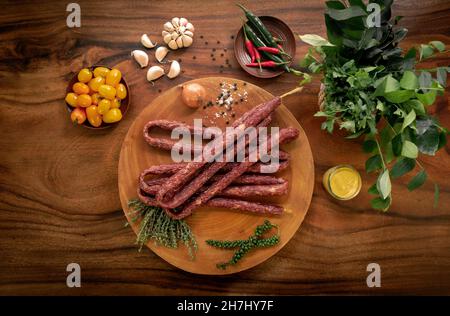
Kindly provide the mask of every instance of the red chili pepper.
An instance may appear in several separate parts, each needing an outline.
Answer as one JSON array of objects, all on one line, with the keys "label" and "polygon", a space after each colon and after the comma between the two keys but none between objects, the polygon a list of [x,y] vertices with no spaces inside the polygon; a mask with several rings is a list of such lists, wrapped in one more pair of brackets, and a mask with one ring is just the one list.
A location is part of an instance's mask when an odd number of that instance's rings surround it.
[{"label": "red chili pepper", "polygon": [[255,56],[255,58],[259,66],[260,70],[261,71],[262,71],[261,60],[261,56],[259,52],[256,48],[256,46],[254,50]]},{"label": "red chili pepper", "polygon": [[245,29],[243,29],[245,40],[245,45],[248,52],[251,58],[251,62],[254,63],[255,61],[255,53],[256,49],[253,44],[248,38],[247,33],[246,35]]},{"label": "red chili pepper", "polygon": [[289,62],[276,63],[276,62],[269,60],[271,61],[265,61],[258,63],[250,63],[245,65],[251,67],[256,67],[260,66],[270,68],[278,67],[279,66],[289,63]]},{"label": "red chili pepper", "polygon": [[[244,23],[243,32],[244,30],[245,39],[245,43],[246,47],[250,54],[251,58],[251,63],[254,63],[255,61],[260,65],[261,60],[261,56],[256,47],[254,43],[248,39],[248,36],[246,32],[246,23]],[[260,66],[259,65],[260,71],[262,71],[262,67]],[[249,52],[252,51],[252,53]]]},{"label": "red chili pepper", "polygon": [[290,57],[290,55],[286,53],[281,49],[283,48],[267,47],[264,46],[256,48],[261,51],[265,51],[265,52],[277,55],[285,55]]},{"label": "red chili pepper", "polygon": [[283,50],[282,46],[280,45],[282,44],[279,44],[277,45],[280,50]]}]

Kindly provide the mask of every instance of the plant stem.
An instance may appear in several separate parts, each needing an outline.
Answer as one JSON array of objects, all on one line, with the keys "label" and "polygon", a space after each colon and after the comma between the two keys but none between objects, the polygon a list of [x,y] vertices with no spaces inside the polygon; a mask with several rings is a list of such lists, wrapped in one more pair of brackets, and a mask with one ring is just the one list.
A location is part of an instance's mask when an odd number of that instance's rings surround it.
[{"label": "plant stem", "polygon": [[294,94],[303,90],[303,87],[298,87],[294,89],[288,92],[287,92],[280,96],[280,98],[284,98],[284,97]]},{"label": "plant stem", "polygon": [[375,141],[377,145],[378,151],[380,155],[383,167],[383,170],[386,170],[387,168],[387,167],[384,160],[383,154],[381,150],[381,147],[377,138],[378,137],[375,137]]}]

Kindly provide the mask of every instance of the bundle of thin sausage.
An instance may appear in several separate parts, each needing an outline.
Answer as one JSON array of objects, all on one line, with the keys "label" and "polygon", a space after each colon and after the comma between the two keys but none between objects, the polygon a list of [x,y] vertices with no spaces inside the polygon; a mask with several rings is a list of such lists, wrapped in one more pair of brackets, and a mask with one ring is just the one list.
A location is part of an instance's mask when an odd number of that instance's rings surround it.
[{"label": "bundle of thin sausage", "polygon": [[[288,193],[288,181],[272,175],[265,175],[261,173],[265,163],[261,161],[261,153],[257,150],[250,148],[249,143],[255,140],[250,136],[245,142],[245,153],[247,158],[252,154],[256,155],[256,159],[245,159],[241,162],[228,162],[219,160],[168,164],[153,166],[143,171],[139,177],[138,196],[143,203],[152,206],[158,206],[164,209],[169,216],[175,219],[181,219],[191,215],[193,211],[202,206],[210,206],[263,214],[280,215],[284,209],[279,205],[249,201],[245,199],[260,196],[280,196]],[[243,130],[249,127],[266,127],[271,123],[273,112],[281,103],[281,99],[277,97],[269,101],[261,104],[245,113],[233,123],[232,127]],[[150,131],[156,127],[169,130],[182,126],[195,134],[194,128],[183,123],[163,120],[149,121],[144,128],[144,138],[149,145],[166,150],[171,150],[176,141],[151,136]],[[290,142],[298,137],[300,131],[291,127],[280,129],[276,136],[280,145]],[[212,143],[213,147],[222,144],[213,154],[220,155],[227,151],[226,144],[230,144],[229,139],[237,135],[227,130],[219,141],[215,139]],[[289,164],[289,154],[279,150],[279,170],[287,168]],[[257,146],[266,146],[266,152],[271,152],[271,138],[275,135],[269,135]],[[204,147],[194,146],[190,149],[195,153],[201,152]]]}]

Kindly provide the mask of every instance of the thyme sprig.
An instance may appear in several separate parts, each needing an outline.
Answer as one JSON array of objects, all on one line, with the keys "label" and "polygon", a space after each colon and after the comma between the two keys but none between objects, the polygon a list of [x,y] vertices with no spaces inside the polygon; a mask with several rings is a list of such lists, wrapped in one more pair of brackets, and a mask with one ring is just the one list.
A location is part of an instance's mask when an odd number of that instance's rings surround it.
[{"label": "thyme sprig", "polygon": [[263,234],[269,231],[273,228],[278,228],[278,226],[271,223],[266,219],[263,224],[256,227],[254,234],[246,240],[225,241],[221,240],[206,240],[207,244],[214,247],[224,249],[233,249],[238,248],[235,252],[233,256],[228,262],[222,263],[217,264],[217,268],[222,269],[226,269],[227,266],[231,265],[235,265],[238,261],[242,259],[246,253],[253,249],[273,246],[279,243],[280,239],[279,231],[274,235],[268,238],[261,238]]},{"label": "thyme sprig", "polygon": [[183,220],[177,220],[170,218],[162,208],[158,207],[148,206],[137,199],[133,199],[128,202],[128,206],[133,210],[128,213],[131,222],[134,223],[140,220],[140,226],[136,241],[139,247],[139,251],[141,251],[143,246],[150,240],[153,239],[157,245],[161,245],[168,248],[178,248],[178,243],[181,241],[187,248],[190,256],[193,260],[198,247],[195,237],[188,224]]}]

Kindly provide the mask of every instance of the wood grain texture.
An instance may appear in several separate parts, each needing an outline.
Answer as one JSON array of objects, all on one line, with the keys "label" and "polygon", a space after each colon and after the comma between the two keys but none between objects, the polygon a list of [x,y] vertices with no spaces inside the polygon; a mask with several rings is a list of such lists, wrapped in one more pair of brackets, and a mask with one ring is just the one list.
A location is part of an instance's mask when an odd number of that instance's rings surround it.
[{"label": "wood grain texture", "polygon": [[[319,80],[307,87],[302,95],[289,98],[285,103],[307,132],[314,156],[316,181],[312,204],[299,232],[277,255],[255,268],[235,275],[219,277],[197,276],[176,269],[149,251],[137,252],[132,231],[124,226],[125,219],[120,205],[117,183],[117,166],[121,144],[132,122],[148,103],[162,91],[189,79],[221,75],[239,78],[260,86],[275,95],[291,89],[299,81],[295,76],[283,75],[273,80],[254,79],[240,70],[233,56],[233,36],[241,25],[240,13],[232,1],[215,2],[193,1],[79,1],[82,9],[82,28],[70,29],[65,26],[65,3],[58,1],[3,1],[0,17],[0,256],[0,294],[125,294],[173,295],[200,294],[450,294],[450,144],[433,157],[424,157],[422,161],[431,179],[441,185],[440,207],[432,209],[433,185],[429,183],[412,194],[404,187],[410,177],[394,181],[394,204],[388,213],[381,214],[370,209],[367,188],[374,178],[363,173],[363,192],[353,201],[342,202],[331,199],[320,184],[323,171],[339,163],[351,163],[362,172],[366,157],[361,151],[359,143],[331,136],[320,130],[321,120],[312,116],[316,109]],[[63,101],[66,83],[78,69],[96,63],[117,66],[124,74],[130,87],[133,101],[126,118],[116,127],[101,132],[72,127]],[[145,75],[129,57],[130,51],[140,47],[139,38],[144,32],[158,39],[163,22],[176,15],[185,15],[196,25],[196,38],[191,48],[174,52],[170,58],[181,58],[183,73],[173,81],[163,78],[153,86],[146,82]],[[406,1],[395,1],[395,14],[404,16],[401,23],[410,30],[403,48],[436,39],[450,44],[450,3],[445,0]],[[294,32],[325,34],[322,1],[279,0],[259,2],[244,1],[258,15],[272,15],[283,19]],[[74,290],[66,287],[66,265],[75,261],[82,266],[82,287]],[[370,289],[366,286],[366,265],[371,262],[380,263],[382,270],[382,288]],[[447,93],[432,109],[444,126],[450,127],[450,107]],[[449,53],[423,66],[449,65],[450,58]],[[297,41],[297,59],[306,52],[306,46]],[[216,47],[214,62],[210,56]]]},{"label": "wood grain texture", "polygon": [[[158,246],[151,240],[147,244],[154,252],[171,264],[186,271],[198,274],[223,275],[246,270],[259,264],[272,256],[285,246],[297,231],[305,217],[311,201],[314,183],[314,169],[313,158],[306,134],[291,113],[282,104],[274,113],[271,125],[281,128],[292,127],[299,129],[299,137],[291,143],[282,145],[282,149],[287,150],[292,158],[289,168],[275,174],[289,182],[289,194],[276,198],[258,197],[255,201],[281,205],[285,211],[279,216],[271,216],[232,211],[221,208],[203,207],[197,210],[186,220],[196,237],[198,248],[194,261],[190,258],[186,248],[181,246],[177,250]],[[118,181],[120,200],[126,215],[131,211],[127,205],[128,201],[136,197],[139,175],[144,169],[154,166],[173,162],[168,151],[150,147],[144,139],[142,132],[146,123],[152,120],[163,119],[184,122],[193,126],[193,119],[204,118],[203,125],[208,126],[216,126],[225,131],[226,125],[224,117],[211,125],[206,118],[213,116],[218,111],[217,107],[201,108],[194,111],[183,104],[180,87],[173,87],[151,102],[139,115],[130,128],[123,143],[120,155]],[[225,269],[217,269],[216,264],[228,261],[233,252],[216,249],[206,245],[206,240],[239,240],[253,235],[255,227],[263,223],[265,218],[270,219],[271,223],[278,225],[280,232],[280,242],[275,246],[249,253],[239,264]],[[239,94],[248,93],[247,101],[234,105],[237,119],[252,108],[275,97],[270,93],[254,85],[234,79],[221,77],[210,77],[190,81],[202,85],[206,91],[206,100],[214,100],[221,91],[221,84],[231,85],[236,84]],[[139,223],[130,221],[129,216],[126,217],[136,234],[139,230]],[[170,133],[165,133],[166,138]]]}]

